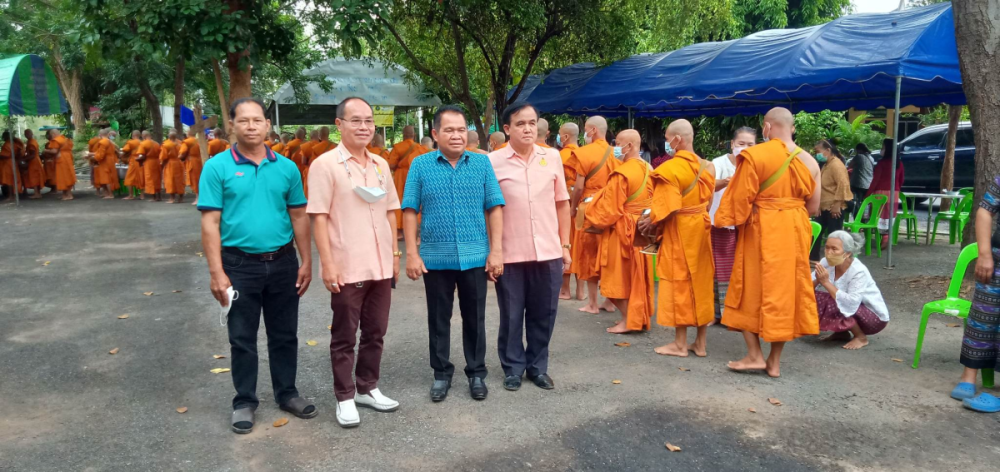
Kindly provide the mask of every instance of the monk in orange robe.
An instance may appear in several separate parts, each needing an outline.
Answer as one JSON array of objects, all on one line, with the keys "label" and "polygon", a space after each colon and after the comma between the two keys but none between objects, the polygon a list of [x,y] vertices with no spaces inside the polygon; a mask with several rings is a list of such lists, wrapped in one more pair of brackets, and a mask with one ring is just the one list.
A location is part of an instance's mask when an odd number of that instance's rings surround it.
[{"label": "monk in orange robe", "polygon": [[[819,168],[814,158],[793,143],[794,119],[790,111],[784,108],[773,108],[765,115],[762,135],[766,142],[746,149],[737,157],[737,167],[715,217],[717,227],[737,226],[736,254],[723,314],[722,323],[731,329],[742,331],[749,353],[742,360],[728,363],[730,369],[738,371],[765,370],[770,377],[780,376],[780,358],[784,343],[804,335],[816,335],[819,331],[818,317],[809,261],[811,234],[810,215],[819,215]],[[765,361],[760,344],[760,338],[772,344],[769,355]]]},{"label": "monk in orange robe", "polygon": [[303,187],[305,195],[308,199],[308,178],[309,168],[315,160],[327,152],[331,151],[337,147],[337,143],[330,141],[329,136],[329,127],[324,126],[317,129],[317,136],[318,140],[311,145],[303,155],[303,161],[306,167],[303,176]]},{"label": "monk in orange robe", "polygon": [[45,185],[49,188],[51,193],[56,191],[56,155],[46,151],[50,148],[49,143],[52,139],[51,129],[45,132],[46,143],[40,150],[40,156],[43,162],[45,177],[46,178]]},{"label": "monk in orange robe", "polygon": [[[562,159],[568,192],[572,195],[577,175],[576,170],[569,164],[573,151],[578,148],[579,127],[575,123],[567,122],[560,127],[559,134],[561,140],[563,144],[560,154]],[[564,268],[563,282],[559,296],[560,299],[571,299],[570,284],[572,273],[571,266],[567,264]],[[577,282],[576,299],[581,300],[585,300],[585,294],[584,290],[585,284],[577,276]],[[570,242],[575,240],[577,231],[575,225],[570,225]]]},{"label": "monk in orange robe", "polygon": [[[707,327],[714,322],[714,280],[715,270],[711,244],[711,220],[708,211],[714,195],[715,181],[715,166],[693,153],[694,131],[690,122],[684,119],[672,121],[665,132],[665,142],[676,151],[671,159],[660,165],[653,174],[654,192],[650,215],[642,223],[650,222],[660,240],[656,270],[659,277],[657,320],[660,325],[675,328],[675,341],[654,349],[657,354],[685,357],[692,351],[699,357],[707,356],[706,343]],[[687,330],[690,326],[698,329],[695,342],[689,345],[687,341]]]},{"label": "monk in orange robe", "polygon": [[[409,169],[414,158],[425,153],[430,152],[425,147],[415,142],[416,134],[413,126],[406,126],[403,130],[403,140],[395,145],[389,155],[387,161],[393,174],[393,179],[398,195],[402,196],[404,191]],[[402,229],[402,214],[400,210],[396,210],[398,228]],[[403,234],[400,232],[397,236],[401,239]]]},{"label": "monk in orange robe", "polygon": [[53,129],[48,131],[49,141],[43,154],[47,155],[51,159],[55,159],[55,181],[56,189],[63,193],[61,200],[70,200],[74,199],[72,192],[77,180],[75,170],[73,155],[73,142],[61,134],[60,130]]},{"label": "monk in orange robe", "polygon": [[142,136],[143,140],[140,145],[138,159],[141,163],[144,170],[145,192],[147,194],[154,195],[152,201],[162,201],[161,191],[162,185],[162,168],[160,162],[161,145],[152,139],[152,134],[148,131],[143,131]]},{"label": "monk in orange robe", "polygon": [[270,131],[268,134],[268,138],[263,142],[266,147],[271,148],[276,144],[280,142],[280,135],[274,131]]},{"label": "monk in orange robe", "polygon": [[283,134],[279,136],[277,141],[270,146],[271,150],[275,153],[286,157],[286,152],[287,144],[289,140],[287,134]]},{"label": "monk in orange robe", "polygon": [[34,139],[32,131],[29,129],[24,131],[25,139],[25,144],[24,151],[20,158],[21,178],[20,185],[22,189],[34,189],[34,193],[28,198],[33,199],[41,199],[41,189],[45,183],[44,165],[41,161],[38,142]]},{"label": "monk in orange robe", "polygon": [[480,139],[477,131],[469,130],[468,135],[466,149],[468,151],[477,153],[482,154],[488,154],[487,152],[479,148],[480,144]]},{"label": "monk in orange robe", "polygon": [[198,190],[199,181],[203,166],[201,151],[197,136],[197,132],[193,129],[189,129],[187,136],[181,143],[178,153],[178,158],[184,163],[185,181],[188,186],[190,186],[195,196],[195,200],[191,205],[197,205],[199,191]]},{"label": "monk in orange robe", "polygon": [[224,133],[221,128],[216,128],[213,132],[213,136],[208,143],[208,149],[209,159],[228,149],[229,149],[229,143],[223,139]]},{"label": "monk in orange robe", "polygon": [[117,160],[117,151],[109,137],[111,129],[105,128],[99,131],[97,142],[93,145],[90,155],[91,162],[94,164],[93,177],[93,184],[98,190],[98,195],[103,195],[103,199],[115,199],[113,192],[119,188],[119,183],[116,166]]},{"label": "monk in orange robe", "polygon": [[506,137],[503,132],[497,131],[498,132],[491,133],[489,137],[488,150],[491,152],[496,150],[501,149],[506,146]]},{"label": "monk in orange robe", "polygon": [[144,172],[140,163],[137,159],[141,142],[141,132],[133,129],[131,137],[121,149],[120,154],[127,159],[128,167],[124,181],[124,184],[127,188],[127,194],[124,200],[130,200],[134,199],[134,193],[138,192],[141,200],[145,196],[141,192],[144,187]]},{"label": "monk in orange robe", "polygon": [[[607,185],[609,176],[621,162],[613,156],[613,149],[605,139],[607,128],[606,120],[600,116],[593,116],[585,122],[585,131],[589,144],[571,151],[571,156],[568,163],[576,172],[574,191],[571,195],[571,206],[575,219],[580,205]],[[597,302],[600,271],[599,249],[600,235],[581,231],[576,231],[576,238],[572,243],[572,261],[571,270],[579,280],[586,280],[588,287],[588,303],[578,311],[597,314],[601,309],[611,312],[615,311],[615,306],[607,300],[599,307]]]},{"label": "monk in orange robe", "polygon": [[91,184],[95,189],[98,196],[102,196],[103,187],[103,183],[97,183],[99,182],[103,182],[103,175],[98,172],[98,167],[95,163],[93,157],[95,155],[97,146],[101,139],[98,130],[98,134],[91,138],[88,142],[88,152],[87,156],[89,161],[90,167]]},{"label": "monk in orange robe", "polygon": [[297,166],[301,175],[304,171],[305,167],[302,160],[301,148],[306,142],[306,131],[304,127],[301,127],[296,130],[294,138],[289,141],[286,146],[284,155],[293,161]]},{"label": "monk in orange robe", "polygon": [[370,144],[365,148],[370,152],[383,158],[384,159],[388,159],[389,154],[389,150],[385,149],[385,144],[383,136],[378,134],[375,134]]},{"label": "monk in orange robe", "polygon": [[170,197],[169,203],[173,204],[178,203],[183,203],[183,198],[185,191],[185,180],[184,176],[185,172],[184,163],[179,160],[179,152],[181,144],[176,130],[170,130],[168,137],[161,146],[160,159],[165,190]]},{"label": "monk in orange robe", "polygon": [[641,137],[637,131],[629,129],[618,133],[616,142],[621,148],[624,162],[616,167],[601,190],[597,192],[585,211],[586,222],[594,228],[602,229],[597,257],[600,265],[600,292],[617,307],[621,314],[621,320],[607,329],[607,333],[620,334],[649,329],[653,308],[653,287],[650,269],[652,259],[634,245],[637,223],[643,212],[651,206],[653,193],[652,169],[640,156]]},{"label": "monk in orange robe", "polygon": [[18,139],[12,137],[8,131],[4,131],[2,135],[3,142],[0,146],[0,187],[3,187],[3,191],[7,196],[1,203],[6,203],[14,198],[15,184],[20,177],[15,175],[15,170],[13,167],[18,159],[23,153],[23,143]]},{"label": "monk in orange robe", "polygon": [[541,147],[546,148],[552,148],[547,142],[550,136],[550,132],[549,125],[548,121],[543,118],[539,118],[537,122],[537,134],[535,143]]}]

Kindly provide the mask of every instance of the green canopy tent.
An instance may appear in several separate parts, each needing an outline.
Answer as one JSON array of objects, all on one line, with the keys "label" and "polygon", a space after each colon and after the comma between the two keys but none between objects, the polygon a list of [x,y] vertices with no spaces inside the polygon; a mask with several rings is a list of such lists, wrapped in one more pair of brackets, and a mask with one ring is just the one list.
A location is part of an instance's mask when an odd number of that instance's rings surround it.
[{"label": "green canopy tent", "polygon": [[[31,116],[61,114],[68,111],[68,106],[53,72],[41,57],[29,54],[8,56],[0,59],[0,116]],[[11,162],[14,174],[14,188],[15,200],[19,206],[17,179],[19,175],[14,158]],[[10,129],[12,138],[14,129]],[[0,57],[6,56],[0,52]]]}]

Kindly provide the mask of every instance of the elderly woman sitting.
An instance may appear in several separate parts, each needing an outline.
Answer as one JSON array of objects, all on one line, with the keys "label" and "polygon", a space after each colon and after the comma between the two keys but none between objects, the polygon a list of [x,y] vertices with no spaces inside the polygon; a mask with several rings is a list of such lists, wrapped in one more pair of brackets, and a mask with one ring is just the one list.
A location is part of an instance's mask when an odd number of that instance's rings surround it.
[{"label": "elderly woman sitting", "polygon": [[814,286],[820,286],[826,291],[816,290],[815,294],[817,303],[821,331],[831,331],[835,333],[824,339],[835,340],[851,340],[842,347],[851,350],[861,349],[868,344],[867,336],[880,332],[887,326],[889,319],[888,310],[881,294],[869,271],[860,261],[855,258],[855,254],[863,248],[863,237],[858,234],[852,234],[845,231],[834,231],[828,237],[825,248],[825,258],[815,265],[815,270],[813,274]]}]

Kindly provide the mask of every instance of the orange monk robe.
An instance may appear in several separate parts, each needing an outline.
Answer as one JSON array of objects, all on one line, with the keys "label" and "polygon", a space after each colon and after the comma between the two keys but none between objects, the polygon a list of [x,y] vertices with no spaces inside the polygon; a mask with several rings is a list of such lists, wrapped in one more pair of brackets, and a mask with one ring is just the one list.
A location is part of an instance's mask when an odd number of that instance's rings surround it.
[{"label": "orange monk robe", "polygon": [[139,154],[146,156],[143,162],[145,190],[145,194],[157,194],[160,190],[162,186],[162,169],[159,158],[160,158],[161,148],[160,144],[148,138],[141,143]]},{"label": "orange monk robe", "polygon": [[[594,195],[607,185],[608,179],[613,171],[622,162],[615,158],[609,143],[604,140],[596,140],[591,144],[571,150],[568,165],[573,168],[575,173],[590,177],[586,179],[581,200]],[[581,280],[594,280],[599,278],[600,272],[598,253],[600,241],[599,235],[581,231],[577,231],[571,247],[572,258],[571,271]],[[602,167],[598,168],[607,150],[612,151]]]},{"label": "orange monk robe", "polygon": [[384,159],[388,159],[389,151],[383,148],[371,145],[366,147],[368,151],[383,158]]},{"label": "orange monk robe", "polygon": [[187,156],[184,162],[185,170],[185,181],[192,189],[195,194],[198,194],[200,176],[203,168],[203,163],[199,144],[197,138],[193,137],[187,137],[182,143],[179,151],[179,155]]},{"label": "orange monk robe", "polygon": [[40,159],[39,146],[36,140],[31,139],[27,141],[25,149],[25,159],[28,163],[28,167],[21,170],[21,188],[36,188],[44,186],[46,180],[44,171],[44,167]]},{"label": "orange monk robe", "polygon": [[128,167],[124,181],[124,185],[129,187],[140,188],[144,188],[144,177],[143,168],[140,163],[136,159],[139,153],[139,149],[142,141],[138,139],[131,139],[126,142],[121,151],[127,156],[128,162]]},{"label": "orange monk robe", "polygon": [[285,149],[286,153],[284,155],[293,161],[299,169],[300,175],[304,170],[304,166],[300,152],[303,142],[302,140],[295,138],[288,142]]},{"label": "orange monk robe", "polygon": [[[415,157],[430,152],[418,143],[411,139],[406,139],[394,145],[387,160],[393,173],[393,180],[397,191],[397,195],[404,196],[405,185],[407,178],[409,169]],[[401,210],[396,210],[398,228],[402,228],[402,214]]]},{"label": "orange monk robe", "polygon": [[274,153],[279,154],[286,157],[288,156],[285,156],[286,144],[281,142],[278,142],[273,144],[269,146]]},{"label": "orange monk robe", "polygon": [[497,150],[505,148],[508,144],[508,142],[503,142],[505,143],[502,143],[494,149],[494,151]]},{"label": "orange monk robe", "polygon": [[73,142],[65,136],[61,135],[51,140],[47,143],[47,148],[58,150],[55,167],[55,186],[58,191],[69,191],[73,189],[77,181],[75,170],[73,154]]},{"label": "orange monk robe", "polygon": [[213,157],[229,148],[228,143],[222,140],[218,139],[213,139],[208,142],[208,152],[209,158]]},{"label": "orange monk robe", "polygon": [[659,280],[657,320],[660,325],[672,327],[693,327],[706,326],[714,320],[714,280],[715,270],[711,244],[711,221],[708,210],[713,198],[715,185],[714,173],[702,168],[698,155],[680,149],[672,159],[659,166],[653,174],[654,192],[650,216],[651,222],[663,224],[656,269]]},{"label": "orange monk robe", "polygon": [[162,144],[160,154],[160,161],[162,168],[163,179],[166,193],[174,195],[183,195],[185,192],[185,180],[184,176],[185,172],[184,163],[180,161],[179,156],[180,145],[175,141],[168,139]]},{"label": "orange monk robe", "polygon": [[639,157],[627,161],[617,167],[608,178],[607,185],[595,195],[594,199],[586,209],[585,217],[590,226],[605,230],[599,237],[600,288],[601,294],[608,298],[628,300],[626,329],[639,331],[649,329],[653,309],[653,282],[650,269],[652,262],[650,257],[640,252],[641,248],[635,247],[633,243],[639,218],[644,210],[650,207],[653,195],[653,184],[649,176],[653,170]]},{"label": "orange monk robe", "polygon": [[544,143],[535,143],[539,146],[543,148],[547,148],[551,149],[552,147],[543,142]]},{"label": "orange monk robe", "polygon": [[101,138],[95,146],[95,160],[99,163],[95,168],[95,180],[101,183],[94,182],[94,185],[107,185],[112,191],[120,188],[120,181],[118,177],[116,165],[118,159],[116,149],[113,142],[107,138]]},{"label": "orange monk robe", "polygon": [[[45,154],[42,154],[45,177],[45,185],[49,187],[56,187],[56,165],[57,157],[51,157]],[[43,147],[46,149],[50,149],[51,140]]]},{"label": "orange monk robe", "polygon": [[14,154],[19,156],[23,151],[23,145],[20,140],[14,139],[12,148],[10,141],[0,144],[0,185],[13,186],[15,182],[15,177],[13,165],[15,165],[13,158]]},{"label": "orange monk robe", "polygon": [[269,139],[264,141],[264,145],[268,147],[269,148],[273,147],[274,143],[272,143]]},{"label": "orange monk robe", "polygon": [[781,342],[819,333],[818,317],[809,261],[811,230],[809,215],[805,205],[817,187],[808,167],[797,158],[793,158],[786,171],[768,188],[761,190],[760,185],[776,173],[789,156],[789,151],[781,140],[772,140],[746,149],[738,156],[736,172],[727,188],[715,217],[717,227],[737,226],[736,254],[721,323],[730,328],[759,334],[765,342]]},{"label": "orange monk robe", "polygon": [[303,146],[303,162],[306,164],[302,175],[304,195],[308,198],[308,181],[309,169],[315,160],[327,152],[336,148],[338,144],[330,141],[319,141],[317,142],[310,142]]},{"label": "orange monk robe", "polygon": [[[567,191],[572,195],[577,175],[576,170],[568,164],[572,154],[572,151],[579,147],[575,144],[566,144],[560,151],[560,155],[562,159],[567,187]],[[570,224],[570,243],[574,242],[576,238],[576,229],[575,224]],[[564,274],[572,274],[571,267],[569,264],[564,267]]]}]

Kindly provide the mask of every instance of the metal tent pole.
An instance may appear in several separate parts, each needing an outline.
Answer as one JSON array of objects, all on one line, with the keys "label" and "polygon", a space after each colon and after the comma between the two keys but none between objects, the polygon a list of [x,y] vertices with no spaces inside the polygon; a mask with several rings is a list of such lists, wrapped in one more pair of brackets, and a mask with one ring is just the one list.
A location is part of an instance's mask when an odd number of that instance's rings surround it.
[{"label": "metal tent pole", "polygon": [[896,81],[895,108],[894,113],[894,124],[892,158],[892,173],[890,177],[889,206],[889,213],[888,230],[889,240],[887,256],[886,269],[892,269],[893,231],[893,225],[896,215],[897,208],[896,201],[896,190],[895,190],[897,162],[900,105],[901,85],[902,76],[897,76]]},{"label": "metal tent pole", "polygon": [[280,120],[279,105],[279,101],[275,99],[275,125],[277,128],[280,135]]},{"label": "metal tent pole", "polygon": [[630,129],[634,129],[634,123],[633,110],[630,106],[628,109],[628,124]]}]

